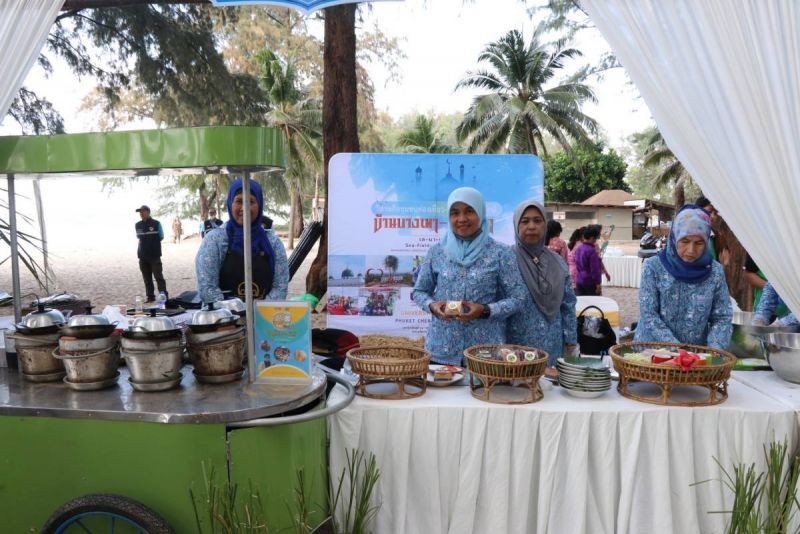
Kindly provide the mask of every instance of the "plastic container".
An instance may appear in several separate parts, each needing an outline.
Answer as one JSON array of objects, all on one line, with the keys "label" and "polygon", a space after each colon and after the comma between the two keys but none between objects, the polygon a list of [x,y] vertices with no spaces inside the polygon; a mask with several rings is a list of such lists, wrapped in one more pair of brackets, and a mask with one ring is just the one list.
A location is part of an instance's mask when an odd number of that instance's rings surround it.
[{"label": "plastic container", "polygon": [[162,310],[166,309],[166,302],[167,298],[165,293],[164,292],[160,292],[158,298],[158,309]]}]

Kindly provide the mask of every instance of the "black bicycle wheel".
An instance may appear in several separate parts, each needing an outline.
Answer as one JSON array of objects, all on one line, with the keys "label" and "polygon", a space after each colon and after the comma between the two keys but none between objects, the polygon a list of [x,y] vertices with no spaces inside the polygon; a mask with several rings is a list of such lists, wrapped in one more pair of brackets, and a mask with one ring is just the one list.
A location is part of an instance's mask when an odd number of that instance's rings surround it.
[{"label": "black bicycle wheel", "polygon": [[80,497],[67,502],[52,514],[42,529],[42,534],[100,533],[117,532],[121,534],[132,532],[148,534],[174,534],[172,527],[154,511],[140,502],[122,496],[110,494],[93,494]]}]

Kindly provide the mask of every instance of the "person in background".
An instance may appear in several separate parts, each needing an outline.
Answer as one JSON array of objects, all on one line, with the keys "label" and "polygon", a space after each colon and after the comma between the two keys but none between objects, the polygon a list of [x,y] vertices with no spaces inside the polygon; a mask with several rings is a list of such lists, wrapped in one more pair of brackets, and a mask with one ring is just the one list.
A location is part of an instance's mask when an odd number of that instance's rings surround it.
[{"label": "person in background", "polygon": [[753,325],[766,325],[770,324],[774,326],[796,326],[800,324],[794,313],[790,311],[771,283],[767,282],[764,286],[758,306],[755,310],[753,321]]},{"label": "person in background", "polygon": [[140,220],[134,225],[138,242],[137,255],[139,262],[139,266],[144,282],[147,302],[154,302],[156,298],[153,280],[154,278],[159,292],[163,292],[167,295],[166,283],[163,274],[161,243],[164,237],[164,232],[160,222],[152,218],[150,209],[146,204],[134,210],[140,214]]},{"label": "person in background", "polygon": [[569,251],[567,263],[570,277],[574,292],[576,290],[577,270],[575,263],[575,254],[577,245],[581,243],[583,234],[585,227],[581,227],[575,230],[574,230],[570,237],[568,244]]},{"label": "person in background", "polygon": [[179,244],[181,240],[182,232],[182,224],[180,218],[176,216],[172,222],[173,240],[173,244],[177,243]]},{"label": "person in background", "polygon": [[508,321],[507,339],[508,343],[540,348],[548,353],[548,366],[553,366],[557,358],[566,353],[572,354],[577,344],[577,321],[575,311],[576,299],[566,264],[560,255],[544,246],[546,236],[550,231],[552,220],[545,223],[544,208],[540,203],[530,200],[517,205],[514,215],[516,233],[514,250],[518,267],[527,288],[525,302],[519,312],[511,316]]},{"label": "person in background", "polygon": [[713,229],[714,224],[719,216],[718,212],[709,199],[701,195],[694,204],[708,213],[712,224],[712,228],[709,241],[710,252],[714,260],[718,261],[724,265],[727,265],[727,251],[721,250],[720,243],[717,242],[718,240]]},{"label": "person in background", "polygon": [[576,291],[577,295],[597,295],[601,294],[602,273],[602,263],[597,251],[596,242],[599,237],[600,233],[596,226],[588,226],[583,233],[583,239],[581,243],[575,247],[574,254],[574,259],[576,267]]},{"label": "person in background", "polygon": [[568,260],[569,249],[566,242],[560,238],[560,236],[563,230],[561,225],[558,221],[552,220],[547,221],[545,242],[545,246],[550,250],[561,256],[566,264]]},{"label": "person in background", "polygon": [[[744,267],[743,265],[744,278],[753,290],[753,297],[752,310],[755,312],[759,307],[765,285],[767,284],[767,279],[765,275],[747,252]],[[770,314],[779,317],[783,317],[789,313],[788,307],[781,301]]]},{"label": "person in background", "polygon": [[[420,269],[411,297],[421,309],[432,314],[424,347],[432,354],[432,362],[460,366],[465,348],[479,344],[505,344],[507,318],[520,310],[526,297],[526,288],[518,268],[508,268],[516,265],[516,258],[510,248],[495,241],[489,234],[483,194],[469,186],[453,190],[448,199],[449,225],[444,238],[429,249]],[[454,305],[453,310],[448,307],[449,303]]]},{"label": "person in background", "polygon": [[[230,218],[224,227],[212,229],[205,236],[198,251],[195,262],[199,296],[203,302],[214,302],[224,299],[223,291],[231,292],[233,296],[243,299],[245,295],[244,256],[244,219],[243,182],[238,178],[230,186],[227,199],[227,207]],[[284,300],[287,296],[289,277],[288,262],[283,244],[273,230],[265,230],[262,226],[263,197],[260,185],[255,180],[250,180],[251,193],[250,198],[252,269],[253,297],[257,299]]]},{"label": "person in background", "polygon": [[223,221],[217,218],[217,213],[216,209],[212,208],[208,210],[208,218],[203,223],[201,230],[201,237],[205,237],[206,233],[213,229],[221,227],[223,225]]},{"label": "person in background", "polygon": [[[603,235],[603,226],[600,224],[593,224],[588,226],[588,228],[596,228],[598,235],[598,240],[594,243],[601,262],[601,270],[607,281],[610,282],[611,278],[609,273],[606,268],[603,261],[603,256],[608,245],[609,241],[608,235]],[[598,294],[598,295],[602,294],[602,286]],[[601,246],[600,239],[604,239]]]},{"label": "person in background", "polygon": [[640,315],[634,341],[644,341],[696,344],[724,350],[728,347],[732,332],[732,308],[722,265],[712,259],[708,245],[711,229],[710,216],[696,205],[686,204],[676,215],[669,235],[666,249],[644,261],[639,297]]}]

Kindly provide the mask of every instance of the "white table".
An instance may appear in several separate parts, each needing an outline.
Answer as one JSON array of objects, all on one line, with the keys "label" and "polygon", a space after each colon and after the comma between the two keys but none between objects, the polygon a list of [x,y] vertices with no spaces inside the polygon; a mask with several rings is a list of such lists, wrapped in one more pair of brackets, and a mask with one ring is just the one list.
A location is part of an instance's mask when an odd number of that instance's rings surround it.
[{"label": "white table", "polygon": [[744,384],[777,401],[797,411],[800,411],[800,384],[791,383],[780,378],[772,371],[734,371],[732,374],[732,380]]},{"label": "white table", "polygon": [[[381,401],[357,397],[350,407],[329,418],[331,476],[337,478],[344,466],[345,450],[354,448],[375,453],[381,473],[373,505],[380,505],[372,531],[383,533],[593,533],[723,532],[726,516],[708,511],[730,509],[732,495],[717,482],[693,486],[689,484],[722,476],[712,458],[716,457],[726,468],[738,462],[755,462],[758,469],[765,469],[762,446],[773,436],[789,438],[790,448],[797,443],[797,424],[794,409],[738,382],[730,383],[730,398],[720,406],[697,408],[671,408],[640,403],[619,396],[615,389],[596,400],[575,399],[543,380],[544,399],[538,403],[514,406],[489,404],[472,398],[467,387],[432,388],[421,398],[399,401]],[[343,394],[334,389],[333,398]]]},{"label": "white table", "polygon": [[603,262],[611,278],[610,282],[603,277],[603,285],[615,287],[622,287],[639,288],[641,283],[641,273],[642,259],[636,256],[603,256]]}]

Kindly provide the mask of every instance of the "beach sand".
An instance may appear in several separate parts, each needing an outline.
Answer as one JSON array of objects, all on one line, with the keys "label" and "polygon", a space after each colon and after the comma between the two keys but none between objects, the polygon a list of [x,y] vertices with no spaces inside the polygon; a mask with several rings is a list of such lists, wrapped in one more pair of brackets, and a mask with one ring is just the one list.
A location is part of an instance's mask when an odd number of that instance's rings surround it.
[{"label": "beach sand", "polygon": [[[65,247],[53,250],[51,254],[51,264],[56,276],[56,283],[51,289],[50,294],[67,291],[92,302],[97,313],[107,304],[124,304],[132,307],[136,296],[145,296],[144,286],[138,266],[135,242],[125,240],[76,250]],[[184,291],[196,289],[194,259],[200,244],[199,234],[175,244],[165,238],[162,247],[162,264],[168,291],[173,297]],[[638,290],[629,288],[604,287],[604,295],[615,300],[619,304],[621,325],[627,326],[638,318]],[[305,277],[317,252],[316,246],[308,255],[290,283],[289,297],[305,294]],[[21,274],[21,284],[25,305],[33,299],[32,294],[39,292],[34,278],[23,268]],[[10,261],[5,261],[0,271],[0,290],[11,293],[11,274]],[[325,323],[325,313],[314,316],[314,327],[322,327]],[[0,309],[0,315],[14,314],[9,308]]]}]

